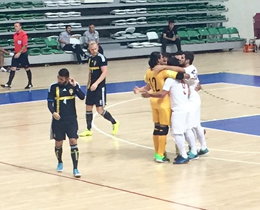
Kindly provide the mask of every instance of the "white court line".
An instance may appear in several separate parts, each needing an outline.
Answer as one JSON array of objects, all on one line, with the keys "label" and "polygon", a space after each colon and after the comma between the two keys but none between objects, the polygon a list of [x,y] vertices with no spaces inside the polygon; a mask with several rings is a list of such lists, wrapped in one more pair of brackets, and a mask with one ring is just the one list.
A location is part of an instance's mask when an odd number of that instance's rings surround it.
[{"label": "white court line", "polygon": [[[95,118],[98,114],[96,111],[93,116],[93,128],[102,134],[112,139],[116,139],[117,140],[125,143],[131,145],[147,149],[153,150],[154,148],[131,142],[117,137],[107,133],[98,128],[94,123],[94,120]],[[260,165],[260,163],[254,162],[240,161],[238,160],[226,159],[211,157],[206,157],[209,159],[219,160],[229,162],[233,162],[249,164]],[[210,151],[225,152],[233,153],[248,154],[260,154],[260,152],[256,152],[240,151],[228,150],[224,150],[212,149],[211,147]],[[124,101],[119,102],[109,106],[106,108],[109,108],[122,104],[137,100],[142,98],[134,98],[136,99],[132,99]],[[171,153],[175,153],[173,152],[168,152]],[[224,132],[228,132],[230,131],[226,131]],[[243,135],[247,135],[249,134],[245,134]],[[231,133],[233,133],[232,131]]]}]

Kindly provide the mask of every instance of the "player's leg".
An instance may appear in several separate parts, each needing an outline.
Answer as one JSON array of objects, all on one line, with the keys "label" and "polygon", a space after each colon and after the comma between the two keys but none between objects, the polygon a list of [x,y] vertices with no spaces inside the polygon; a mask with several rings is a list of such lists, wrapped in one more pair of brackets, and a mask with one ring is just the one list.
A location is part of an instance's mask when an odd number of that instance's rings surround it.
[{"label": "player's leg", "polygon": [[97,112],[101,115],[107,120],[111,122],[113,127],[112,134],[114,135],[118,133],[119,125],[120,125],[119,121],[116,121],[112,115],[111,114],[111,113],[104,109],[104,107],[106,104],[106,91],[105,87],[103,87],[99,90],[95,91],[96,97],[96,104],[95,102]]},{"label": "player's leg", "polygon": [[86,104],[86,113],[85,115],[86,119],[87,129],[81,133],[80,134],[79,136],[82,137],[88,136],[92,136],[92,130],[91,132],[93,117],[93,106],[95,103],[95,96],[92,91],[88,90],[87,93],[85,104]]},{"label": "player's leg", "polygon": [[32,82],[32,75],[31,71],[29,67],[30,63],[29,65],[28,54],[26,53],[22,53],[20,57],[22,58],[20,58],[21,62],[21,66],[24,67],[25,70],[27,75],[28,81],[28,83],[26,87],[25,88],[25,89],[29,89],[33,87]]},{"label": "player's leg", "polygon": [[13,79],[14,79],[16,70],[19,65],[19,58],[14,58],[14,55],[12,58],[10,72],[8,82],[4,85],[0,85],[4,88],[11,88],[11,86]]},{"label": "player's leg", "polygon": [[57,169],[57,172],[62,172],[63,170],[63,166],[62,155],[63,151],[62,147],[63,143],[63,140],[65,140],[65,134],[64,125],[62,121],[58,121],[54,119],[53,118],[51,127],[52,131],[52,135],[55,140],[55,154],[58,161]]},{"label": "player's leg", "polygon": [[154,150],[154,158],[156,161],[156,158],[158,154],[159,141],[160,129],[159,118],[159,114],[158,109],[156,109],[152,107],[151,109],[152,113],[152,117],[154,124],[153,136]]},{"label": "player's leg", "polygon": [[185,145],[185,141],[184,132],[186,129],[186,118],[187,114],[188,113],[175,111],[175,112],[172,113],[171,122],[171,134],[175,140],[175,143],[179,151],[179,155],[174,159],[174,164],[183,164],[189,162],[189,160],[188,156],[186,152]]},{"label": "player's leg", "polygon": [[165,150],[166,146],[167,136],[169,129],[168,125],[170,125],[171,114],[171,110],[170,107],[165,109],[158,109],[159,115],[160,131],[158,141],[159,145],[158,146],[158,153],[156,157],[156,161],[159,162],[167,162],[171,161],[166,157],[165,153],[166,154]]},{"label": "player's leg", "polygon": [[77,178],[81,177],[81,175],[78,170],[78,169],[79,151],[77,143],[78,135],[77,136],[78,128],[78,123],[76,118],[72,119],[68,120],[70,121],[66,121],[66,132],[69,139],[69,141],[71,149],[71,157],[73,165],[73,175]]},{"label": "player's leg", "polygon": [[193,114],[194,113],[190,112],[187,114],[186,123],[186,130],[184,134],[185,136],[185,138],[189,145],[190,149],[190,152],[189,150],[188,155],[189,159],[197,159],[198,157],[197,147],[196,143],[196,139],[194,133],[192,131],[193,118]]},{"label": "player's leg", "polygon": [[7,71],[4,67],[4,52],[0,51],[0,65],[1,71],[6,72]]}]

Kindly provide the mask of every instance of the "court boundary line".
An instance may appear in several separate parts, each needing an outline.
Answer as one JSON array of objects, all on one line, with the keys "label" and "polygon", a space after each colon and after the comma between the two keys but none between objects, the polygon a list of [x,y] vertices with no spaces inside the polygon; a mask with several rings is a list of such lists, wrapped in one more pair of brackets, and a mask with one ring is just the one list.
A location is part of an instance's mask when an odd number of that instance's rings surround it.
[{"label": "court boundary line", "polygon": [[190,205],[182,203],[169,200],[160,198],[159,197],[151,196],[146,194],[140,193],[134,191],[128,190],[121,188],[111,186],[98,183],[89,181],[84,179],[71,177],[70,176],[62,175],[57,172],[58,173],[54,173],[36,169],[31,168],[17,165],[0,161],[0,164],[18,168],[40,173],[54,176],[68,179],[93,185],[118,191],[126,193],[131,194],[138,196],[149,198],[155,200],[169,203],[181,206],[187,207],[193,209],[203,210],[207,210],[207,209]]}]

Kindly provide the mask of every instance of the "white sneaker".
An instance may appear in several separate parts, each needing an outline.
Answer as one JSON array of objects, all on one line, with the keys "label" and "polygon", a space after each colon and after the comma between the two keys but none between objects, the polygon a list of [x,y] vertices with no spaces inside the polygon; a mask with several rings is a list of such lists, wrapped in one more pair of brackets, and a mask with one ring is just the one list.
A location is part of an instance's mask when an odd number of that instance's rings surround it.
[{"label": "white sneaker", "polygon": [[4,72],[8,72],[6,71],[8,70],[3,67],[1,67],[1,71]]}]

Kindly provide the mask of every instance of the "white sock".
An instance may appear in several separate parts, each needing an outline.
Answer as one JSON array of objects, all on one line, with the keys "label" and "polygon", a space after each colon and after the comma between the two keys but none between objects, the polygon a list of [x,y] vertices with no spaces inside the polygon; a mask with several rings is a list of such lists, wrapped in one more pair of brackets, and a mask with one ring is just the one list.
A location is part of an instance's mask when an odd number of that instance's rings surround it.
[{"label": "white sock", "polygon": [[191,148],[191,152],[195,155],[197,154],[197,149],[196,140],[194,135],[191,129],[187,129],[185,133],[185,138]]},{"label": "white sock", "polygon": [[204,150],[207,148],[206,143],[204,132],[204,128],[200,127],[202,126],[200,125],[196,128],[193,129],[197,132],[196,133],[197,137],[201,145],[201,149]]},{"label": "white sock", "polygon": [[188,157],[186,152],[185,145],[185,138],[183,134],[174,134],[174,136],[175,142],[179,150],[180,155],[184,158],[186,159]]}]

